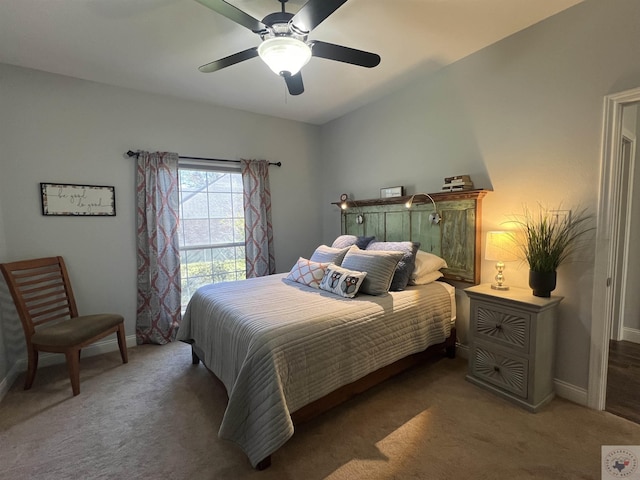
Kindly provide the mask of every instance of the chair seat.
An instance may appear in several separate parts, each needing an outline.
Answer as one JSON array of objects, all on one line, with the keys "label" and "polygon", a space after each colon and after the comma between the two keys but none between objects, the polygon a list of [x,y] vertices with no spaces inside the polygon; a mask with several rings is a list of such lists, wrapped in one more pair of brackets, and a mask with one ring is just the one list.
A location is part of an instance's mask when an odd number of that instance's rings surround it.
[{"label": "chair seat", "polygon": [[43,345],[59,347],[64,347],[77,345],[90,339],[123,322],[124,320],[123,316],[116,314],[95,314],[76,317],[48,326],[37,329],[35,334],[31,337],[33,345]]}]

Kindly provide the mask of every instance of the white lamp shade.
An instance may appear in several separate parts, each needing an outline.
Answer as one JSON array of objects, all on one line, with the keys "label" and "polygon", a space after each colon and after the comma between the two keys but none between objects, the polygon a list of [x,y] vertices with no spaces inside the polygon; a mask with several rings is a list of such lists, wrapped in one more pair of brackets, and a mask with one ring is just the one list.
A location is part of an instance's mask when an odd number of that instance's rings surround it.
[{"label": "white lamp shade", "polygon": [[513,232],[503,231],[489,231],[486,235],[486,240],[485,259],[487,260],[500,261],[505,262],[518,260],[517,249]]},{"label": "white lamp shade", "polygon": [[311,50],[309,46],[300,40],[289,37],[275,37],[263,41],[258,48],[258,54],[274,73],[280,75],[284,72],[288,72],[292,75],[297,74],[303,66],[307,64],[311,57]]}]

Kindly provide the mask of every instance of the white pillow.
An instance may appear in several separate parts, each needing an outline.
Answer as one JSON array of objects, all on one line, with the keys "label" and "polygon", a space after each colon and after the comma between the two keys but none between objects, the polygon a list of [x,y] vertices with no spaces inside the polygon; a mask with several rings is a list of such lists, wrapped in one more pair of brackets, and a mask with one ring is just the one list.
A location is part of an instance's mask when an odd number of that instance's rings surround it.
[{"label": "white pillow", "polygon": [[416,255],[414,271],[411,276],[411,281],[422,276],[439,270],[443,268],[447,268],[447,264],[445,260],[437,255],[422,251],[423,250],[418,250]]},{"label": "white pillow", "polygon": [[413,280],[413,285],[425,285],[433,282],[444,276],[440,271],[435,271],[423,275]]},{"label": "white pillow", "polygon": [[352,298],[356,295],[362,284],[367,274],[366,272],[352,271],[342,267],[334,265],[329,265],[320,284],[319,289],[348,298]]},{"label": "white pillow", "polygon": [[366,236],[344,235],[339,235],[334,241],[330,247],[337,248],[342,248],[354,245],[361,249],[366,249],[369,243],[375,240],[375,236]]}]

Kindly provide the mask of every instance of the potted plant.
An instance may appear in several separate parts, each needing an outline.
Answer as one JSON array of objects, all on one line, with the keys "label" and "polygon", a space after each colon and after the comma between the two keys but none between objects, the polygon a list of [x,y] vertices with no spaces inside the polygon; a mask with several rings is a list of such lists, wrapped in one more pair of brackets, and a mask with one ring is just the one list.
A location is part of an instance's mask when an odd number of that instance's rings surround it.
[{"label": "potted plant", "polygon": [[518,231],[516,238],[520,248],[521,256],[530,266],[529,285],[532,289],[534,296],[549,297],[556,286],[556,270],[570,256],[586,233],[594,229],[592,225],[592,215],[588,213],[586,209],[577,210],[573,213],[567,211],[568,215],[562,216],[557,214],[560,210],[553,211],[540,207],[537,213],[532,212],[525,207],[523,214],[514,217],[514,222]]}]

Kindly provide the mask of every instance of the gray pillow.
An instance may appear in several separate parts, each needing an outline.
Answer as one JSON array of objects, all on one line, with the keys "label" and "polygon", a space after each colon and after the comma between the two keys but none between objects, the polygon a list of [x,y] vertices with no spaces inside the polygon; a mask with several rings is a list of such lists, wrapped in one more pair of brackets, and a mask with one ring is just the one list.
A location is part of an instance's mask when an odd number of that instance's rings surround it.
[{"label": "gray pillow", "polygon": [[342,267],[352,270],[366,272],[367,274],[363,281],[360,292],[372,295],[381,295],[388,292],[397,265],[403,256],[403,252],[385,251],[376,251],[352,249],[347,252],[342,263]]},{"label": "gray pillow", "polygon": [[400,291],[405,289],[408,284],[415,267],[416,258],[416,254],[420,246],[420,242],[403,241],[405,242],[372,242],[367,246],[367,250],[378,251],[398,251],[403,253],[403,256],[396,268],[389,290],[394,291]]},{"label": "gray pillow", "polygon": [[347,252],[351,247],[339,248],[335,248],[324,245],[320,245],[314,252],[312,256],[310,257],[310,261],[324,263],[333,263],[337,265],[340,265]]},{"label": "gray pillow", "polygon": [[335,248],[343,248],[349,246],[355,245],[362,250],[366,249],[367,245],[375,239],[375,236],[365,236],[345,235],[341,235],[336,238],[331,246]]}]

